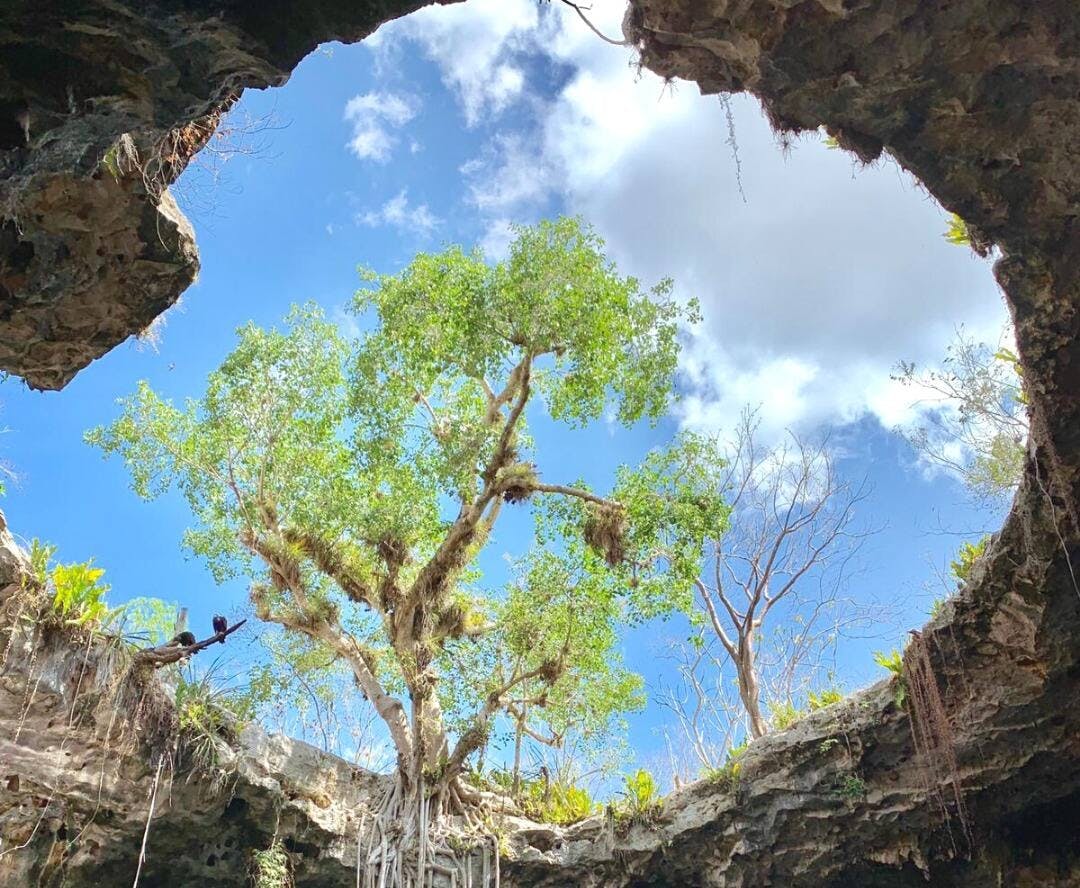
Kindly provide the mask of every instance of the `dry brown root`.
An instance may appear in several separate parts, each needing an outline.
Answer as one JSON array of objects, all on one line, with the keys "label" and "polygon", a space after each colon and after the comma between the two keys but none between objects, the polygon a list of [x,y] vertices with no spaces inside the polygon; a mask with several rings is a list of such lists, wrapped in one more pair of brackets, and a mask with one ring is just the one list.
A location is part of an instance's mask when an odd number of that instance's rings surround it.
[{"label": "dry brown root", "polygon": [[[971,853],[974,842],[963,794],[950,717],[939,687],[925,636],[912,632],[912,639],[904,653],[904,679],[906,690],[906,700],[913,744],[921,766],[920,773],[927,796],[936,800],[955,854]],[[958,820],[965,848],[958,847],[952,828],[953,816]]]},{"label": "dry brown root", "polygon": [[499,839],[485,824],[483,800],[469,793],[455,781],[428,787],[422,781],[410,791],[399,773],[383,798],[367,836],[366,850],[358,863],[361,888],[499,888]]}]

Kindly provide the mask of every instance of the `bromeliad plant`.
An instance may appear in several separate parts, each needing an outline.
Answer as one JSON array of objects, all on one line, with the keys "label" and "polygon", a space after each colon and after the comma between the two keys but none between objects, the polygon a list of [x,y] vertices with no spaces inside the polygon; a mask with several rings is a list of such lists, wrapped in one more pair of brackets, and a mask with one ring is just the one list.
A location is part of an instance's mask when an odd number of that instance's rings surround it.
[{"label": "bromeliad plant", "polygon": [[[692,528],[712,525],[723,505],[687,495],[653,516],[651,487],[622,474],[619,500],[544,475],[526,422],[533,404],[556,422],[575,429],[609,413],[625,424],[660,416],[668,405],[680,323],[697,313],[673,302],[668,281],[645,293],[634,278],[621,278],[603,254],[600,239],[574,219],[518,229],[507,260],[494,265],[458,248],[418,256],[396,276],[368,273],[353,306],[367,332],[351,343],[313,307],[292,311],[283,330],[243,327],[236,349],[210,378],[205,397],[177,408],[142,383],[113,425],[90,432],[89,440],[126,461],[137,493],[150,499],[175,486],[185,495],[197,521],[185,539],[219,579],[248,574],[257,616],[318,643],[349,664],[360,693],[383,719],[397,755],[396,781],[373,834],[395,820],[394,841],[374,843],[373,859],[390,885],[450,852],[448,843],[433,849],[431,827],[451,813],[478,824],[480,797],[463,780],[467,761],[483,747],[497,718],[522,714],[530,730],[559,729],[533,722],[553,705],[580,706],[591,697],[566,691],[610,662],[614,621],[658,614],[688,603],[702,544]],[[477,562],[505,508],[529,501],[558,506],[539,541],[573,562],[575,601],[551,593],[550,571],[526,571],[519,594],[485,591]],[[669,526],[691,512],[688,535]],[[583,535],[589,546],[566,546],[563,538]]]},{"label": "bromeliad plant", "polygon": [[97,629],[105,625],[115,614],[104,599],[111,587],[101,581],[106,570],[94,566],[92,560],[65,564],[53,562],[56,547],[33,539],[31,543],[29,555],[30,568],[28,583],[45,594],[48,605],[37,618],[58,626]]}]

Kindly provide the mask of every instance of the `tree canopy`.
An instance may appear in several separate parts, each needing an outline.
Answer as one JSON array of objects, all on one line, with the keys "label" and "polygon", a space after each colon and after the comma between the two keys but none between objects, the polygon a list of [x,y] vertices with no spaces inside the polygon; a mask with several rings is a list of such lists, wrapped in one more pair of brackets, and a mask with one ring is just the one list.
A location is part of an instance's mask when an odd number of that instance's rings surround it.
[{"label": "tree canopy", "polygon": [[[671,395],[680,324],[696,320],[696,306],[676,303],[668,280],[645,292],[637,280],[621,276],[603,254],[601,240],[575,219],[561,219],[518,230],[506,261],[495,263],[457,247],[418,256],[397,275],[367,272],[352,305],[364,333],[353,342],[315,306],[295,307],[281,328],[242,327],[237,347],[210,377],[204,397],[175,406],[141,383],[112,424],[89,432],[88,440],[127,463],[135,492],[148,500],[176,487],[195,516],[184,543],[207,563],[216,579],[247,576],[256,615],[318,645],[349,665],[360,692],[384,720],[397,753],[400,779],[410,788],[427,779],[449,787],[486,741],[495,719],[504,714],[535,740],[555,743],[570,729],[602,730],[618,712],[640,705],[640,680],[625,671],[616,652],[617,624],[668,612],[689,601],[705,535],[726,514],[718,495],[700,489],[679,467],[655,463],[620,471],[615,491],[607,498],[560,477],[549,481],[527,427],[531,411],[575,429],[608,414],[627,425],[662,416]],[[535,501],[537,539],[508,588],[492,588],[484,579],[479,558],[504,507]],[[666,478],[667,495],[656,494],[659,478]]]}]

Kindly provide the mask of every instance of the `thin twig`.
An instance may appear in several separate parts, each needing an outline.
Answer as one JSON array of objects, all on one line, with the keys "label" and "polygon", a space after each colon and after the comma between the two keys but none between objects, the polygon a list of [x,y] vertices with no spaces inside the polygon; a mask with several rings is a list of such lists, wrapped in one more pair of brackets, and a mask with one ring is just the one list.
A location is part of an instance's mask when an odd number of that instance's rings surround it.
[{"label": "thin twig", "polygon": [[610,44],[616,46],[633,46],[633,43],[625,39],[621,40],[615,40],[604,35],[601,31],[596,28],[585,14],[581,6],[569,0],[561,0],[561,2],[573,9],[592,32],[601,39]]}]

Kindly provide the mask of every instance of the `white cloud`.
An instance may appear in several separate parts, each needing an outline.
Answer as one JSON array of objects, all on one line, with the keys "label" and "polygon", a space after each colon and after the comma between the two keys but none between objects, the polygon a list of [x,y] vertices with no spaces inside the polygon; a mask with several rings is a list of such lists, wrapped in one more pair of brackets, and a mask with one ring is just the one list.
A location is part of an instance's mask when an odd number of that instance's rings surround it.
[{"label": "white cloud", "polygon": [[390,199],[379,209],[358,214],[356,218],[358,223],[372,227],[388,225],[402,231],[418,235],[429,235],[442,221],[432,213],[426,204],[410,205],[407,196],[407,191],[403,189],[394,197]]},{"label": "white cloud", "polygon": [[460,169],[468,184],[467,201],[483,213],[504,213],[532,208],[546,200],[552,189],[552,173],[543,156],[520,134],[497,135],[483,155],[465,163]]},{"label": "white cloud", "polygon": [[498,113],[523,94],[525,75],[518,55],[524,51],[537,51],[542,32],[539,5],[535,0],[470,0],[469,4],[427,7],[382,29],[375,47],[378,53],[395,53],[398,41],[405,39],[416,41],[428,57],[438,64],[445,84],[456,93],[461,103],[467,125],[474,126],[485,116]]},{"label": "white cloud", "polygon": [[480,246],[486,257],[490,259],[499,260],[503,259],[508,255],[509,246],[513,239],[513,232],[511,228],[511,220],[504,217],[494,219],[490,222],[486,231],[480,242]]},{"label": "white cloud", "polygon": [[355,96],[346,103],[343,118],[352,125],[352,136],[348,143],[349,150],[359,158],[386,162],[398,140],[389,130],[399,129],[415,117],[419,110],[420,102],[416,97],[389,93],[371,92]]},{"label": "white cloud", "polygon": [[[421,42],[461,101],[468,124],[517,100],[531,114],[532,126],[494,132],[485,150],[460,168],[466,184],[465,199],[480,215],[485,249],[506,250],[508,220],[527,221],[560,206],[593,222],[621,270],[649,283],[672,276],[682,297],[698,297],[706,319],[684,349],[682,387],[688,392],[678,415],[690,426],[730,427],[744,404],[761,404],[763,431],[851,422],[869,414],[890,427],[914,417],[913,394],[889,380],[890,370],[900,358],[925,363],[940,358],[958,323],[993,342],[1006,314],[986,263],[944,241],[945,213],[892,162],[859,170],[847,154],[826,149],[812,133],[785,155],[753,100],[743,95],[730,99],[747,203],[740,196],[725,109],[716,97],[701,97],[695,84],[667,85],[647,71],[635,77],[632,52],[604,44],[567,10],[553,5],[540,15],[533,0],[474,0],[454,7],[432,7],[408,19],[404,33]],[[547,55],[547,67],[565,72],[555,95],[537,99],[536,90],[499,86],[499,66],[525,73],[538,52]],[[596,0],[589,17],[606,34],[618,36],[625,5],[621,0]]]}]

